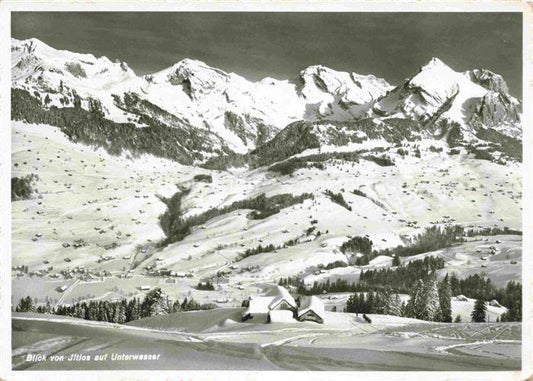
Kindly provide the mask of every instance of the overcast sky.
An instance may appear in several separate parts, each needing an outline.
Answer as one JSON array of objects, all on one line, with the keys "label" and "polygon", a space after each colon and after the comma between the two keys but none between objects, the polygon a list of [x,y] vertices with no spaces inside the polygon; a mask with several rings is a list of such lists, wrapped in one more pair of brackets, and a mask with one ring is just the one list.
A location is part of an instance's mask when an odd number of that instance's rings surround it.
[{"label": "overcast sky", "polygon": [[199,59],[212,66],[256,80],[269,76],[279,79],[295,78],[299,71],[310,65],[321,64],[337,70],[377,75],[396,85],[405,78],[411,76],[435,55],[455,70],[462,71],[474,68],[486,68],[503,75],[514,96],[522,97],[522,15],[518,13],[192,13],[150,13],[146,12],[118,13],[12,12],[12,36],[19,39],[35,37],[56,48],[116,58],[126,62],[138,74],[150,73],[163,69],[184,58]]}]

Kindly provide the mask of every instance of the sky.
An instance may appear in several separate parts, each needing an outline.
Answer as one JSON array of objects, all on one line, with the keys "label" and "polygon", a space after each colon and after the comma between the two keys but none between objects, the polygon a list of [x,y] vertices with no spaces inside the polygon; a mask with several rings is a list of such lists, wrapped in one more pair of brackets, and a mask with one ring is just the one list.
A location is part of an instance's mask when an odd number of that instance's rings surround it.
[{"label": "sky", "polygon": [[214,67],[239,74],[250,80],[256,81],[268,76],[278,79],[294,79],[301,70],[311,65],[323,65],[336,70],[377,75],[395,86],[414,74],[433,57],[438,57],[457,72],[477,68],[485,68],[502,75],[508,84],[512,94],[521,98],[522,88],[522,13],[326,13],[172,12],[12,12],[12,37],[20,39],[36,37],[54,48],[92,54],[125,61],[139,75],[160,71],[185,58],[198,59]]}]

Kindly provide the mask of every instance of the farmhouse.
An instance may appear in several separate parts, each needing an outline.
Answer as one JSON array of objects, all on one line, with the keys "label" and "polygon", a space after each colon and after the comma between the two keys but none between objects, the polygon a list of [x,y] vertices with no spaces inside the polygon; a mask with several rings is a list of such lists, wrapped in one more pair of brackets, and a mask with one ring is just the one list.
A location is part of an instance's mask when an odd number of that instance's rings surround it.
[{"label": "farmhouse", "polygon": [[323,324],[324,320],[324,305],[321,299],[315,296],[310,296],[303,301],[297,315],[299,321],[313,321],[318,323]]},{"label": "farmhouse", "polygon": [[311,296],[305,299],[299,308],[294,299],[284,287],[276,286],[271,289],[265,296],[252,296],[243,302],[243,306],[246,307],[242,314],[242,321],[244,322],[250,319],[254,319],[254,322],[273,323],[290,323],[298,321],[312,321],[323,325],[325,313],[324,305],[321,299],[315,296]]},{"label": "farmhouse", "polygon": [[249,319],[256,319],[253,321],[260,321],[267,322],[271,320],[269,316],[271,311],[278,310],[288,311],[292,315],[297,309],[297,305],[294,299],[284,287],[276,286],[269,291],[266,296],[262,296],[258,297],[252,296],[247,300],[245,301],[244,306],[247,308],[243,311],[242,318],[243,322]]}]

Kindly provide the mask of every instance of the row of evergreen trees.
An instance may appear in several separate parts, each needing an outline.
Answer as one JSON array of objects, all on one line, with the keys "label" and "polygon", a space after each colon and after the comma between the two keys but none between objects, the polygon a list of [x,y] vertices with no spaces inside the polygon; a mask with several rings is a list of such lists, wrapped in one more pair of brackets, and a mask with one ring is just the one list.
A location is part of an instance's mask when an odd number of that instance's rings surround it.
[{"label": "row of evergreen trees", "polygon": [[374,292],[367,292],[369,293],[358,292],[351,295],[347,301],[345,309],[346,312],[368,314],[382,314],[398,316],[403,316],[404,314],[405,304],[401,302],[399,295],[392,292],[392,289],[388,288]]},{"label": "row of evergreen trees", "polygon": [[[257,255],[263,253],[268,253],[285,248],[297,245],[299,242],[299,238],[294,238],[287,241],[280,245],[276,245],[270,244],[262,246],[261,244],[253,248],[246,249],[243,253],[242,252],[236,260],[239,261],[244,259],[250,256]],[[307,231],[308,235],[312,233],[312,230],[308,229]],[[317,231],[317,236],[321,235],[321,231]],[[314,226],[313,229],[314,231]]]},{"label": "row of evergreen trees", "polygon": [[478,235],[483,236],[506,235],[523,235],[522,231],[513,229],[511,229],[507,226],[502,228],[498,227],[488,227],[476,229],[467,229],[464,234],[469,237],[478,236]]},{"label": "row of evergreen trees", "polygon": [[314,295],[332,292],[358,292],[375,291],[389,288],[394,290],[399,293],[409,293],[414,283],[418,279],[427,279],[436,270],[444,268],[444,259],[437,257],[428,256],[421,260],[412,261],[404,266],[400,266],[394,269],[381,269],[362,271],[359,278],[359,282],[352,282],[339,278],[334,281],[328,279],[324,282],[319,282],[315,281],[312,286],[308,288],[299,277],[294,277],[280,278],[278,284],[282,286],[294,286],[299,294],[306,295]]},{"label": "row of evergreen trees", "polygon": [[409,293],[417,279],[421,279],[424,281],[428,279],[432,273],[439,269],[443,269],[445,265],[445,260],[439,257],[428,256],[421,260],[415,260],[403,265],[392,268],[369,270],[366,271],[362,270],[359,279],[359,286],[363,289],[368,290],[376,287],[389,287],[400,293]]},{"label": "row of evergreen trees", "polygon": [[383,314],[409,317],[429,321],[452,322],[451,297],[451,289],[449,283],[448,277],[444,278],[442,282],[437,282],[435,277],[433,276],[424,280],[418,279],[414,284],[410,293],[410,300],[406,303],[401,302],[398,293],[394,292],[391,287],[386,287],[375,292],[370,291],[366,293],[359,292],[351,295],[346,304],[346,312],[363,313]]},{"label": "row of evergreen trees", "polygon": [[401,245],[394,248],[389,248],[381,250],[373,250],[373,243],[369,238],[356,236],[347,241],[342,244],[340,249],[345,254],[354,253],[363,254],[357,258],[356,266],[367,265],[374,258],[381,255],[399,257],[410,256],[433,251],[452,246],[464,239],[460,238],[464,235],[464,228],[458,225],[455,225],[442,227],[435,225],[426,228],[423,232],[414,237],[413,242],[406,246]]},{"label": "row of evergreen trees", "polygon": [[121,324],[142,318],[172,313],[182,311],[207,310],[216,308],[216,304],[200,304],[193,299],[185,298],[181,303],[177,300],[173,302],[164,294],[160,288],[156,288],[147,294],[142,301],[140,298],[124,299],[115,302],[105,301],[93,301],[77,303],[72,305],[60,305],[56,307],[52,307],[48,301],[43,305],[36,306],[32,298],[28,296],[21,299],[19,303],[15,308],[15,312],[33,312],[74,317],[88,320],[109,322]]},{"label": "row of evergreen trees", "polygon": [[335,193],[328,189],[324,192],[333,202],[334,202],[350,211],[352,210],[351,206],[348,205],[348,204],[341,193]]},{"label": "row of evergreen trees", "polygon": [[[167,125],[145,114],[138,115],[142,122],[148,124],[148,128],[138,128],[132,123],[116,123],[104,117],[99,102],[90,99],[89,110],[82,109],[79,97],[75,97],[72,107],[59,108],[52,106],[48,109],[44,108],[40,99],[21,89],[11,89],[11,116],[13,120],[21,120],[30,123],[37,123],[48,124],[59,127],[64,134],[72,141],[82,143],[97,148],[101,147],[111,154],[118,155],[125,151],[135,154],[142,154],[146,153],[176,161],[185,164],[193,164],[194,160],[200,160],[204,158],[200,152],[209,150],[205,143],[205,138],[202,133],[180,124]],[[183,146],[174,142],[180,141]]]},{"label": "row of evergreen trees", "polygon": [[[447,322],[452,322],[451,293],[451,288],[447,276],[443,281],[437,282],[434,277],[423,281],[420,279],[416,281],[407,303],[402,302],[398,294],[392,292],[392,288],[388,288],[375,292],[359,293],[352,294],[346,303],[345,312],[369,314],[382,314],[414,318],[428,321]],[[487,304],[484,300],[480,299],[475,302],[471,317],[472,322],[487,322]],[[453,322],[461,322],[461,318],[458,314]],[[502,321],[511,321],[506,319],[505,314],[502,317]]]},{"label": "row of evergreen trees", "polygon": [[[451,296],[453,295],[450,278],[447,274],[441,282],[437,282],[434,274],[424,279],[418,279],[413,285],[409,294],[411,299],[406,303],[401,302],[397,293],[393,293],[392,288],[388,286],[375,292],[368,292],[366,298],[364,293],[358,291],[348,299],[345,310],[349,312],[383,314],[402,316],[430,321],[452,322]],[[498,290],[501,294],[500,299],[502,304],[509,310],[500,316],[499,321],[522,321],[522,288],[520,283],[509,281],[505,289]],[[477,298],[471,316],[472,322],[487,322],[487,299]],[[460,316],[456,316],[455,322],[461,322]]]},{"label": "row of evergreen trees", "polygon": [[[378,298],[385,299],[387,303],[395,303],[383,296],[395,293],[410,294],[411,301],[401,308],[401,316],[413,317],[426,320],[451,321],[451,315],[449,299],[453,296],[461,295],[478,300],[487,301],[495,300],[509,310],[501,317],[501,321],[520,321],[522,314],[522,287],[519,282],[509,281],[505,288],[496,288],[489,279],[476,273],[460,280],[455,273],[448,275],[440,282],[436,282],[436,270],[444,268],[444,262],[441,258],[427,257],[422,260],[417,260],[393,269],[370,270],[361,272],[359,282],[350,282],[340,278],[334,281],[314,282],[311,287],[307,287],[300,278],[296,277],[281,278],[278,285],[295,287],[298,294],[303,295],[314,295],[332,292],[354,292],[357,296],[353,296],[360,299],[363,292],[374,295],[370,298]],[[380,313],[367,306],[366,309],[349,312]],[[349,302],[356,305],[366,305],[357,299]]]},{"label": "row of evergreen trees", "polygon": [[[175,210],[169,214],[165,213],[166,217],[160,220],[165,232],[167,238],[159,244],[163,246],[182,240],[190,234],[192,227],[200,225],[216,217],[236,210],[249,209],[253,210],[250,216],[253,219],[262,219],[279,212],[280,210],[296,204],[302,203],[308,199],[313,199],[314,195],[310,193],[303,193],[299,195],[294,195],[289,193],[279,194],[269,197],[263,193],[256,197],[243,200],[236,201],[229,205],[221,208],[212,208],[200,214],[185,218],[181,217],[180,211]],[[179,199],[174,207],[180,207]]]}]

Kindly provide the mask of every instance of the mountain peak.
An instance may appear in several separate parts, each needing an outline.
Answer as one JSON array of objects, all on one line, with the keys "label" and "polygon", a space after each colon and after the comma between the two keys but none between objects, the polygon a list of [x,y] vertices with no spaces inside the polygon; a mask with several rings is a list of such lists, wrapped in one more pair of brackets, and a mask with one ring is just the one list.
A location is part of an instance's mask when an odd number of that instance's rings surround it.
[{"label": "mountain peak", "polygon": [[42,41],[36,38],[31,38],[23,40],[19,40],[14,38],[12,38],[12,47],[17,47],[25,49],[27,53],[33,53],[37,50],[35,49],[50,51],[55,49],[51,47]]},{"label": "mountain peak", "polygon": [[437,57],[433,57],[427,64],[421,67],[421,71],[427,70],[438,69],[442,69],[453,70],[441,60]]},{"label": "mountain peak", "polygon": [[324,72],[336,72],[336,71],[323,65],[317,64],[319,65],[312,65],[307,67],[301,71],[301,75],[310,74]]},{"label": "mountain peak", "polygon": [[196,59],[186,58],[185,58],[172,65],[174,67],[201,68],[199,67],[204,68],[212,69],[211,67],[204,62]]},{"label": "mountain peak", "polygon": [[229,74],[220,69],[209,66],[205,62],[198,60],[189,58],[185,58],[177,62],[173,65],[153,75],[157,76],[162,74],[170,80],[172,81],[178,79],[180,83],[183,80],[190,80],[194,82],[197,80],[208,83],[222,81],[224,82],[229,76]]}]

